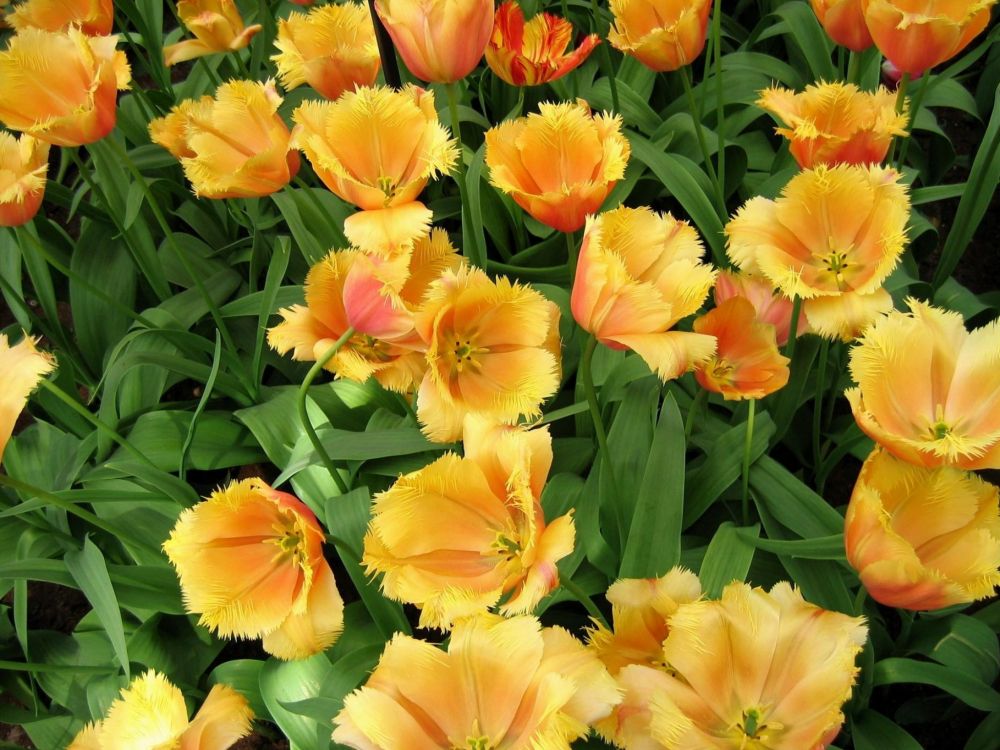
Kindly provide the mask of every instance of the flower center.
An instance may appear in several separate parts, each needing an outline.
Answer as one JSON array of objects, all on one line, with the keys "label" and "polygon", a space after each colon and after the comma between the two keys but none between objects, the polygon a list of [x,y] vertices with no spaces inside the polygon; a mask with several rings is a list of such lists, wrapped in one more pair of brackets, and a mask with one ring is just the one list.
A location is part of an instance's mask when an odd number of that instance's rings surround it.
[{"label": "flower center", "polygon": [[273,526],[275,536],[269,541],[279,548],[281,558],[290,558],[293,564],[298,565],[304,556],[306,544],[305,533],[296,514],[290,511],[284,510],[279,512],[279,517]]},{"label": "flower center", "polygon": [[365,334],[361,334],[350,339],[350,347],[365,359],[372,362],[387,362],[393,359],[387,344],[388,343]]},{"label": "flower center", "polygon": [[476,346],[474,339],[470,337],[463,337],[455,335],[452,346],[448,351],[450,355],[452,372],[461,374],[464,370],[478,370],[479,366],[478,358],[483,354],[488,353],[488,349]]},{"label": "flower center", "polygon": [[822,259],[822,263],[826,271],[833,276],[838,290],[844,291],[846,286],[844,274],[851,264],[847,261],[848,253],[847,251],[842,252],[831,250],[829,254]]},{"label": "flower center", "polygon": [[942,404],[936,404],[935,422],[929,427],[934,440],[940,440],[946,438],[952,430],[952,426],[947,423],[944,418],[944,409]]},{"label": "flower center", "polygon": [[766,709],[759,707],[752,707],[743,711],[741,721],[734,727],[736,738],[739,742],[740,750],[764,750],[772,748],[784,726],[776,721],[766,721]]},{"label": "flower center", "polygon": [[715,382],[728,385],[732,384],[735,367],[733,364],[722,358],[718,358],[713,363],[709,375],[710,379]]}]

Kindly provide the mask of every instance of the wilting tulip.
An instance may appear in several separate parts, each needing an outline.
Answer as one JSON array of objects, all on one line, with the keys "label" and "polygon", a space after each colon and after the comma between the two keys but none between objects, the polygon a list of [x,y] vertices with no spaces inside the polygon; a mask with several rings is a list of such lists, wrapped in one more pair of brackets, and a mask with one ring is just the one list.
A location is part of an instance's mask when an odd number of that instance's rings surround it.
[{"label": "wilting tulip", "polygon": [[608,41],[619,50],[636,58],[652,70],[660,72],[676,70],[693,62],[701,53],[705,44],[707,26],[713,0],[611,0],[610,5],[615,24],[608,34]]},{"label": "wilting tulip", "polygon": [[307,14],[293,13],[285,20],[280,20],[275,44],[281,52],[271,58],[275,62],[283,88],[290,90],[306,83],[327,98],[335,101],[344,91],[353,91],[359,86],[370,86],[375,82],[380,64],[374,29],[369,9],[360,3],[348,2],[340,5],[324,5],[313,9]]},{"label": "wilting tulip", "polygon": [[508,195],[535,219],[562,232],[573,232],[583,226],[587,215],[596,212],[624,172],[631,149],[622,132],[622,118],[606,114],[592,116],[586,103],[541,103],[539,113],[505,122],[487,131],[485,160],[490,170],[490,182]]},{"label": "wilting tulip", "polygon": [[787,298],[802,297],[804,312],[813,331],[828,338],[853,339],[879,314],[892,309],[892,299],[881,285],[896,266],[906,243],[905,230],[909,215],[908,191],[895,170],[876,166],[837,165],[806,170],[791,179],[776,201],[757,196],[746,203],[726,227],[728,256],[744,271],[768,278]]},{"label": "wilting tulip", "polygon": [[49,144],[26,135],[16,138],[10,134],[0,132],[0,226],[13,227],[23,225],[32,219],[40,208],[44,194],[48,164]]},{"label": "wilting tulip", "polygon": [[669,620],[670,632],[663,645],[663,657],[669,671],[634,665],[624,667],[617,679],[627,692],[620,712],[629,707],[637,714],[635,726],[598,724],[601,733],[621,744],[626,729],[645,742],[628,747],[653,747],[651,739],[668,748],[697,748],[701,750],[746,750],[757,747],[778,750],[823,750],[834,740],[844,719],[841,706],[849,698],[858,671],[853,662],[866,640],[867,630],[862,619],[820,609],[806,601],[788,582],[777,583],[769,593],[739,582],[728,585],[718,601],[702,600],[681,606]]},{"label": "wilting tulip", "polygon": [[558,390],[561,369],[558,306],[531,288],[514,283],[502,276],[494,282],[480,269],[465,268],[448,272],[431,284],[416,320],[416,330],[426,345],[427,370],[419,388],[416,412],[426,435],[433,441],[446,442],[459,438],[466,413],[480,414],[499,422],[513,423],[522,415],[538,416],[542,402]]},{"label": "wilting tulip", "polygon": [[457,270],[461,261],[444,230],[436,229],[416,242],[410,255],[388,261],[365,255],[354,250],[334,252],[311,268],[305,282],[305,306],[297,305],[279,311],[284,321],[268,330],[268,343],[282,355],[291,350],[293,359],[301,361],[316,361],[352,326],[356,331],[324,368],[338,376],[359,382],[373,377],[385,388],[402,393],[413,392],[427,367],[422,353],[426,347],[416,334],[414,314],[431,283],[446,270]]},{"label": "wilting tulip", "polygon": [[432,212],[416,200],[430,178],[450,171],[458,158],[458,150],[447,129],[439,123],[433,93],[413,86],[398,91],[385,87],[360,87],[354,92],[347,92],[335,102],[305,102],[292,114],[297,126],[293,134],[293,144],[304,151],[318,176],[333,193],[364,210],[345,221],[345,235],[355,245],[368,252],[378,252],[407,246],[427,231]]},{"label": "wilting tulip", "polygon": [[896,94],[882,87],[873,93],[862,91],[852,84],[836,82],[807,86],[804,92],[797,94],[790,90],[777,87],[764,90],[756,103],[788,126],[776,128],[776,132],[788,139],[790,151],[800,167],[810,168],[824,164],[833,165],[839,163],[858,164],[879,163],[884,159],[895,136],[906,136],[908,113],[905,105],[900,113],[896,111]]},{"label": "wilting tulip", "polygon": [[29,27],[55,32],[68,30],[70,26],[77,25],[84,34],[91,36],[102,36],[110,34],[113,25],[114,15],[113,0],[27,0],[17,5],[7,19],[10,25],[19,31]]},{"label": "wilting tulip", "polygon": [[532,430],[500,426],[472,416],[465,421],[464,457],[449,453],[424,468],[399,478],[389,490],[376,495],[362,559],[369,574],[384,573],[382,588],[387,597],[419,606],[421,627],[448,629],[459,619],[498,606],[505,615],[527,613],[559,583],[556,562],[572,552],[575,534],[572,518],[567,514],[546,524],[539,499],[553,458],[548,428]]},{"label": "wilting tulip", "polygon": [[103,720],[87,725],[74,739],[66,750],[136,750],[140,748],[182,748],[186,750],[225,750],[250,733],[253,714],[244,696],[227,685],[218,684],[213,686],[193,719],[189,721],[185,700],[180,690],[163,675],[151,670],[133,680],[112,704]]},{"label": "wilting tulip", "polygon": [[177,13],[183,24],[196,38],[169,45],[163,49],[165,65],[171,66],[181,62],[216,53],[221,53],[240,50],[248,46],[251,40],[263,28],[259,23],[246,27],[234,0],[181,0],[177,4]]},{"label": "wilting tulip", "polygon": [[199,622],[225,638],[261,638],[264,650],[281,659],[301,659],[327,649],[338,637],[343,627],[343,604],[332,572],[322,553],[324,534],[313,513],[294,496],[274,490],[258,478],[236,481],[213,493],[206,501],[183,511],[163,548],[177,571],[187,611],[201,616]]},{"label": "wilting tulip", "polygon": [[483,615],[456,624],[446,652],[433,645],[398,633],[388,644],[366,684],[346,697],[343,708],[335,719],[334,741],[358,750],[439,749],[463,748],[517,750],[569,750],[572,741],[588,734],[588,724],[607,715],[619,699],[615,683],[598,660],[566,630],[558,627],[541,627],[536,617],[524,616],[507,619]]},{"label": "wilting tulip", "polygon": [[298,152],[290,148],[290,131],[276,110],[282,101],[272,82],[232,81],[219,86],[214,97],[205,96],[196,101],[188,100],[173,108],[167,116],[153,120],[149,126],[151,139],[168,150],[180,160],[197,196],[211,199],[260,197],[273,193],[287,185],[298,171],[300,161]]},{"label": "wilting tulip", "polygon": [[852,495],[845,520],[845,543],[848,559],[873,599],[885,605],[912,610],[932,610],[991,597],[1000,583],[1000,495],[997,487],[969,472],[946,467],[931,469],[910,465],[877,447],[864,463]]},{"label": "wilting tulip", "polygon": [[668,620],[680,605],[698,600],[702,593],[699,578],[692,572],[677,565],[661,578],[618,580],[608,588],[606,598],[612,604],[613,630],[609,631],[599,623],[589,633],[589,647],[593,649],[612,675],[628,664],[656,665],[662,663],[662,644],[669,631]]},{"label": "wilting tulip", "polygon": [[855,52],[862,52],[873,44],[873,40],[866,24],[861,0],[811,0],[812,7],[819,21],[828,35],[834,42]]},{"label": "wilting tulip", "polygon": [[596,34],[587,35],[578,48],[569,54],[565,52],[573,36],[573,25],[567,20],[548,13],[539,13],[526,23],[522,9],[516,0],[507,0],[497,10],[491,38],[485,52],[487,62],[492,71],[505,82],[517,86],[534,86],[561,78],[581,64],[601,40]]},{"label": "wilting tulip", "polygon": [[1000,350],[1000,325],[997,321],[968,333],[965,328],[961,315],[909,299],[910,314],[896,311],[876,320],[850,352],[850,372],[858,386],[845,392],[860,429],[900,459],[925,467],[950,466],[968,469],[1000,469],[1000,369],[997,365],[997,355]]},{"label": "wilting tulip", "polygon": [[408,69],[416,77],[424,81],[439,83],[450,83],[460,80],[474,70],[481,60],[492,30],[494,21],[494,0],[375,0],[376,11]]},{"label": "wilting tulip", "polygon": [[[782,347],[787,343],[790,333],[793,304],[791,300],[777,292],[773,284],[762,277],[756,277],[749,274],[720,271],[715,279],[714,298],[716,306],[720,306],[728,299],[739,296],[747,299],[754,307],[757,320],[775,326],[777,346]],[[804,315],[799,315],[796,335],[801,336],[808,331],[808,323]]]},{"label": "wilting tulip", "polygon": [[926,0],[916,6],[908,0],[861,0],[867,27],[879,51],[898,69],[915,77],[958,54],[987,27],[990,19],[990,8],[997,0]]},{"label": "wilting tulip", "polygon": [[664,380],[675,378],[711,356],[715,350],[715,340],[711,336],[670,330],[681,319],[697,311],[707,297],[715,275],[711,266],[702,263],[703,246],[694,229],[687,223],[645,208],[617,208],[589,219],[582,246],[571,298],[571,308],[577,323],[605,345],[618,350],[632,349]]},{"label": "wilting tulip", "polygon": [[27,335],[16,345],[11,346],[6,336],[0,332],[0,372],[4,373],[4,383],[0,391],[0,459],[13,432],[17,419],[25,407],[29,396],[45,376],[55,368],[55,363],[51,356],[36,349],[36,341]]},{"label": "wilting tulip", "polygon": [[695,376],[699,384],[708,391],[719,393],[727,400],[760,399],[787,385],[789,374],[789,359],[778,352],[774,325],[758,321],[753,305],[749,300],[737,296],[728,300],[694,321],[693,329],[696,333],[714,336],[717,341],[716,352],[711,358],[695,367]]},{"label": "wilting tulip", "polygon": [[117,36],[88,37],[72,26],[66,33],[58,33],[28,28],[11,37],[7,51],[0,52],[0,120],[10,129],[24,132],[42,141],[61,146],[78,146],[94,142],[106,136],[115,127],[117,90],[128,88],[131,75],[124,53],[115,50]]}]

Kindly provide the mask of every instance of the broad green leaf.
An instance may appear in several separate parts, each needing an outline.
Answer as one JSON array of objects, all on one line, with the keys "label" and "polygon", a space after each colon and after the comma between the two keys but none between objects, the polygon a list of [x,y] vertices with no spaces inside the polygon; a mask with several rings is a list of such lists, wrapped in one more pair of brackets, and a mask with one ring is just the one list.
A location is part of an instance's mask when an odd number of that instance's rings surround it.
[{"label": "broad green leaf", "polygon": [[746,529],[742,529],[727,521],[720,525],[713,537],[705,554],[699,574],[704,593],[710,597],[719,597],[726,586],[735,581],[744,581],[750,568],[755,549],[754,545],[748,542],[746,535],[754,536],[759,534],[759,525]]},{"label": "broad green leaf", "polygon": [[286,709],[285,705],[320,696],[323,684],[333,675],[333,669],[325,654],[318,654],[307,659],[284,662],[272,658],[265,662],[260,671],[259,682],[261,697],[274,721],[291,743],[292,750],[323,750],[329,747],[331,730],[328,721],[322,722]]},{"label": "broad green leaf", "polygon": [[898,725],[874,710],[865,710],[852,720],[852,732],[855,750],[923,750],[920,744],[908,733]]},{"label": "broad green leaf", "polygon": [[117,598],[103,554],[87,536],[84,541],[83,550],[68,550],[64,557],[67,568],[93,608],[105,631],[126,677],[130,677],[130,667],[122,620]]},{"label": "broad green leaf", "polygon": [[1000,711],[1000,693],[978,679],[962,672],[937,664],[902,658],[889,658],[875,663],[874,682],[876,686],[912,683],[929,685],[945,691],[972,707],[984,711]]},{"label": "broad green leaf", "polygon": [[260,677],[265,661],[250,659],[239,659],[225,662],[214,668],[208,676],[208,681],[210,685],[220,684],[230,686],[242,694],[247,700],[257,719],[262,720],[272,720],[270,713],[261,696]]}]

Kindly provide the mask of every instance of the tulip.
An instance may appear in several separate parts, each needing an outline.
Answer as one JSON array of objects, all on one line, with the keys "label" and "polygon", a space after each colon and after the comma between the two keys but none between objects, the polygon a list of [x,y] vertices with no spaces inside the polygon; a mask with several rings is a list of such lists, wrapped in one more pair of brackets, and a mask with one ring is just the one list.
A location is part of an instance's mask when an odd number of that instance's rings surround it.
[{"label": "tulip", "polygon": [[117,90],[128,88],[131,75],[124,53],[115,50],[116,36],[88,37],[72,26],[66,33],[58,33],[28,28],[11,37],[7,51],[0,52],[0,120],[10,129],[24,132],[40,140],[59,146],[78,146],[94,142],[106,136],[115,127]]},{"label": "tulip", "polygon": [[1000,351],[1000,325],[996,321],[969,333],[965,328],[961,315],[909,299],[910,314],[895,311],[876,320],[850,352],[850,373],[859,386],[845,391],[859,428],[897,457],[912,464],[928,467],[949,466],[966,469],[1000,469],[1000,369],[997,358]]},{"label": "tulip", "polygon": [[912,610],[933,610],[992,597],[1000,581],[1000,490],[969,472],[947,467],[931,469],[906,463],[877,447],[863,464],[848,507],[845,523],[845,544],[848,560],[873,598],[884,605]]},{"label": "tulip", "polygon": [[[735,273],[728,271],[720,271],[715,279],[714,298],[716,306],[721,306],[726,300],[738,296],[747,299],[754,307],[757,320],[775,326],[777,346],[783,347],[789,339],[793,309],[793,302],[776,291],[774,285],[765,279],[744,273]],[[805,317],[800,315],[798,321],[796,337],[808,332],[808,322]]]},{"label": "tulip", "polygon": [[409,71],[416,77],[424,81],[439,83],[451,83],[466,77],[479,64],[490,37],[494,22],[494,0],[375,0],[375,9]]},{"label": "tulip", "polygon": [[634,57],[656,72],[673,71],[690,64],[701,54],[705,44],[707,27],[713,0],[611,0],[610,4],[615,23],[608,35],[608,41],[619,50]]},{"label": "tulip", "polygon": [[671,330],[679,320],[697,311],[707,296],[716,275],[711,266],[702,263],[703,246],[694,229],[687,223],[644,207],[615,209],[588,219],[571,296],[571,308],[577,323],[603,344],[614,349],[635,351],[663,381],[672,379],[711,357],[716,348],[713,336]]},{"label": "tulip", "polygon": [[380,64],[374,29],[369,9],[360,3],[348,2],[341,5],[326,5],[315,8],[307,14],[293,13],[278,23],[278,33],[275,44],[281,52],[271,58],[275,62],[283,88],[290,90],[306,83],[328,99],[335,100],[344,92],[356,90],[358,86],[371,86],[375,82]]},{"label": "tulip", "polygon": [[343,627],[343,604],[332,572],[322,553],[324,533],[313,513],[294,496],[274,490],[258,478],[234,481],[199,504],[182,512],[163,548],[178,574],[187,612],[201,615],[199,623],[224,637],[261,638],[264,650],[280,659],[302,659],[327,649],[338,637]]},{"label": "tulip", "polygon": [[862,91],[852,84],[836,82],[807,86],[804,92],[797,94],[787,89],[776,87],[762,91],[756,104],[788,126],[776,128],[776,132],[788,139],[790,151],[801,168],[812,168],[822,164],[833,165],[838,163],[857,164],[879,163],[884,159],[895,136],[905,136],[909,116],[906,107],[896,112],[896,94],[880,86],[875,93]]},{"label": "tulip", "polygon": [[412,748],[449,750],[456,748],[519,750],[570,750],[571,742],[587,735],[589,724],[607,715],[619,699],[615,683],[598,660],[566,630],[558,627],[542,628],[536,617],[522,616],[509,619],[483,615],[456,624],[446,650],[402,634],[394,635],[364,686],[348,695],[339,714],[335,718],[334,742],[359,750],[394,750]]},{"label": "tulip", "polygon": [[227,685],[219,684],[213,686],[193,719],[189,721],[185,700],[180,690],[163,675],[151,670],[133,680],[112,704],[103,720],[87,725],[77,735],[66,750],[137,750],[149,748],[182,748],[186,750],[225,750],[250,733],[253,714],[244,696]]},{"label": "tulip", "polygon": [[17,138],[7,133],[0,133],[0,226],[13,227],[23,225],[32,219],[40,208],[44,194],[48,164],[49,144],[26,135]]},{"label": "tulip", "polygon": [[277,111],[282,100],[272,82],[231,81],[218,87],[214,98],[206,96],[197,101],[186,101],[173,108],[167,116],[153,120],[149,126],[151,139],[167,149],[180,160],[197,196],[214,199],[262,197],[275,192],[289,183],[299,169],[299,154],[290,148],[290,132]]},{"label": "tulip", "polygon": [[0,372],[4,372],[4,384],[0,391],[0,459],[13,432],[17,419],[25,407],[29,396],[45,376],[55,368],[55,362],[50,355],[36,349],[36,340],[26,335],[18,344],[11,346],[6,335],[0,333]]},{"label": "tulip", "polygon": [[251,40],[263,27],[259,24],[246,27],[234,0],[181,0],[177,4],[177,13],[183,24],[196,38],[169,45],[163,49],[165,65],[171,66],[181,62],[216,53],[221,53],[240,50],[248,46]]},{"label": "tulip", "polygon": [[540,113],[505,122],[487,131],[485,160],[490,170],[490,183],[510,197],[535,219],[562,232],[573,232],[583,226],[587,215],[597,211],[618,180],[623,178],[631,147],[622,133],[622,118],[606,114],[592,116],[586,103],[579,102],[546,103],[540,104]]},{"label": "tulip", "polygon": [[898,69],[914,78],[927,70],[954,57],[988,26],[990,18],[990,8],[997,0],[927,0],[919,5],[903,0],[861,0],[866,24],[879,51]]},{"label": "tulip", "polygon": [[114,19],[113,0],[26,0],[15,7],[14,11],[6,18],[10,26],[19,31],[29,27],[55,32],[67,31],[73,25],[78,26],[83,33],[89,36],[104,36],[111,33]]},{"label": "tulip", "polygon": [[344,94],[335,102],[306,101],[292,114],[297,126],[293,134],[293,145],[304,152],[323,183],[338,196],[363,210],[345,220],[345,236],[356,246],[368,252],[391,252],[409,247],[413,241],[426,233],[432,212],[416,200],[430,178],[450,172],[458,158],[458,149],[448,130],[439,123],[432,92],[409,85],[399,92],[387,87],[362,87]]},{"label": "tulip", "polygon": [[534,86],[558,79],[579,66],[601,40],[596,34],[587,35],[578,48],[570,54],[565,53],[573,35],[573,25],[567,20],[548,13],[539,13],[526,23],[523,11],[516,0],[507,0],[497,10],[491,38],[485,52],[487,62],[492,71],[505,82],[517,86]]},{"label": "tulip", "polygon": [[743,271],[769,279],[787,298],[802,297],[802,308],[813,331],[827,338],[853,339],[880,314],[892,308],[892,300],[882,284],[897,264],[906,242],[905,230],[909,215],[908,191],[895,170],[876,166],[837,165],[806,170],[791,179],[776,201],[757,196],[746,203],[726,227],[728,256]]},{"label": "tulip", "polygon": [[476,413],[500,422],[513,423],[521,416],[539,416],[541,403],[558,391],[560,376],[559,307],[536,291],[501,277],[494,282],[480,269],[466,268],[447,272],[430,285],[416,319],[416,329],[426,346],[427,369],[417,395],[417,415],[425,434],[433,441],[448,442],[460,437],[465,414]]},{"label": "tulip", "polygon": [[754,307],[748,300],[737,295],[694,321],[693,328],[696,333],[714,336],[717,341],[716,351],[712,358],[696,367],[695,376],[699,384],[708,391],[722,394],[725,400],[760,399],[784,387],[789,379],[789,359],[778,352],[775,327],[771,324],[758,321]]},{"label": "tulip", "polygon": [[858,53],[864,51],[872,45],[873,41],[865,21],[863,6],[863,0],[811,0],[812,7],[820,23],[830,38],[836,43]]}]

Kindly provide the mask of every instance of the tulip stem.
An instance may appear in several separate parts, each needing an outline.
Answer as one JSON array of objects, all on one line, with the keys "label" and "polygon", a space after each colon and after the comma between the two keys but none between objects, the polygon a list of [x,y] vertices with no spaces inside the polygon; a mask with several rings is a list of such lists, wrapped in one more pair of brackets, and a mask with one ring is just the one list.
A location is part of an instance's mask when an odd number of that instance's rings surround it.
[{"label": "tulip stem", "polygon": [[451,126],[454,135],[458,141],[460,153],[459,162],[460,169],[463,161],[461,153],[462,149],[461,123],[458,108],[458,94],[456,82],[450,82],[445,85],[448,103]]},{"label": "tulip stem", "polygon": [[617,497],[618,485],[615,475],[608,446],[607,434],[604,426],[593,380],[591,365],[598,341],[592,334],[586,343],[579,367],[579,374],[583,381],[584,388],[598,444],[600,457],[610,478],[614,495]]},{"label": "tulip stem", "polygon": [[847,80],[848,83],[859,84],[861,55],[857,52],[851,51],[849,57]]},{"label": "tulip stem", "polygon": [[750,522],[749,503],[749,473],[756,404],[756,399],[749,399],[748,408],[747,424],[745,436],[741,476],[741,497],[742,519],[743,526],[748,526]]},{"label": "tulip stem", "polygon": [[587,593],[568,577],[560,578],[560,585],[578,601],[583,605],[592,619],[606,628],[610,629],[609,623],[603,614]]},{"label": "tulip stem", "polygon": [[687,443],[692,435],[694,422],[697,416],[702,410],[708,398],[708,392],[706,389],[699,387],[688,411],[685,422],[685,442]]},{"label": "tulip stem", "polygon": [[790,365],[794,354],[796,344],[802,300],[799,295],[794,295],[792,302],[792,309],[790,323],[789,336],[785,346],[784,354],[790,361]]},{"label": "tulip stem", "polygon": [[[906,101],[906,96],[911,74],[904,72],[897,87],[895,105],[895,112],[898,114],[902,112]],[[908,138],[910,135],[897,137],[894,139],[886,162],[899,164],[895,158],[896,148],[898,143],[901,138]]]},{"label": "tulip stem", "polygon": [[925,93],[928,87],[928,82],[925,77],[921,82],[919,88],[916,92],[915,96],[911,97],[911,106],[908,113],[906,126],[907,134],[902,140],[897,168],[901,172],[905,165],[909,145],[912,139],[912,128],[922,104]]},{"label": "tulip stem", "polygon": [[315,451],[330,474],[342,495],[348,493],[349,487],[345,484],[332,460],[322,444],[308,416],[307,405],[308,390],[314,380],[325,366],[355,333],[354,327],[349,327],[337,341],[329,347],[310,369],[302,383],[297,395],[297,411],[306,433]]},{"label": "tulip stem", "polygon": [[713,38],[714,69],[716,81],[716,112],[717,120],[716,133],[717,137],[718,187],[721,196],[722,210],[721,218],[724,225],[728,218],[725,202],[725,174],[726,170],[725,159],[725,122],[723,86],[721,21],[723,10],[721,0],[715,4],[713,12],[711,33]]},{"label": "tulip stem", "polygon": [[399,89],[401,85],[401,77],[393,43],[375,8],[375,0],[369,0],[369,8],[373,23],[381,65],[386,84],[395,89]]},{"label": "tulip stem", "polygon": [[575,240],[574,232],[564,232],[567,250],[568,266],[571,286],[575,283],[577,264],[577,257],[578,249]]},{"label": "tulip stem", "polygon": [[816,389],[813,407],[812,434],[812,442],[814,465],[813,464],[814,476],[818,475],[822,464],[821,433],[823,409],[822,410],[825,387],[825,378],[827,367],[830,342],[824,337],[821,341],[816,376]]},{"label": "tulip stem", "polygon": [[[601,23],[601,14],[598,0],[592,0],[592,13],[594,25],[594,31],[600,36],[605,39],[605,43],[600,44],[601,63],[608,78],[613,110],[615,114],[621,114],[620,104],[612,58],[606,38],[611,25],[604,27]],[[569,21],[567,12],[564,6],[563,16]]]},{"label": "tulip stem", "polygon": [[707,144],[698,106],[693,90],[688,66],[684,66],[679,69],[680,75],[688,102],[690,112],[694,125],[695,132],[708,175],[712,183],[714,192],[713,197],[720,217],[724,223],[727,217],[723,193]]},{"label": "tulip stem", "polygon": [[861,585],[854,600],[853,611],[856,615],[862,615],[864,610],[864,605],[867,598],[867,591],[863,585]]}]

